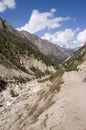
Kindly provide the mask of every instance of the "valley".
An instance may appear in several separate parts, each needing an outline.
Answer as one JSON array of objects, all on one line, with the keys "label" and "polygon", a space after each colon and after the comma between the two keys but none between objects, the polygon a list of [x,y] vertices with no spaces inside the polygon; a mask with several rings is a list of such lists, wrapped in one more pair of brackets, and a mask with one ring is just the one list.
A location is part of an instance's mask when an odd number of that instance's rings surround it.
[{"label": "valley", "polygon": [[[86,70],[86,44],[79,49],[73,53],[71,49],[72,54],[68,53],[68,50],[59,47],[53,44],[48,41],[43,40],[37,36],[31,34],[27,32],[20,32],[16,30],[4,19],[0,18],[0,130],[85,130],[86,128]],[[60,58],[60,63],[57,64],[58,58]],[[56,57],[56,62],[54,61]],[[44,48],[46,48],[45,50],[44,52]],[[52,54],[49,53],[52,52]]]}]

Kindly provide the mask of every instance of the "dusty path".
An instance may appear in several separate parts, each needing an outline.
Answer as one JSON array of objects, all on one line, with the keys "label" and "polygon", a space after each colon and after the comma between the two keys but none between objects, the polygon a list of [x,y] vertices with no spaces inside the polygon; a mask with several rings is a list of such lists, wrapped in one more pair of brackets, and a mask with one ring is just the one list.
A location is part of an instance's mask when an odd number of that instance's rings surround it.
[{"label": "dusty path", "polygon": [[41,130],[86,130],[86,82],[83,81],[84,75],[82,73],[78,72],[66,72],[63,77],[64,84],[60,87],[62,87],[61,90],[58,95],[55,95],[55,104],[53,105],[46,111],[42,114],[40,115],[39,120],[36,124],[32,125],[31,128],[33,130],[37,130],[39,128]]},{"label": "dusty path", "polygon": [[83,81],[83,77],[80,76],[79,73],[75,72],[71,72],[69,73],[65,73],[64,78],[65,83],[64,86],[63,90],[64,92],[62,93],[66,94],[64,96],[64,115],[63,122],[64,130],[86,130],[86,83],[84,82]]}]

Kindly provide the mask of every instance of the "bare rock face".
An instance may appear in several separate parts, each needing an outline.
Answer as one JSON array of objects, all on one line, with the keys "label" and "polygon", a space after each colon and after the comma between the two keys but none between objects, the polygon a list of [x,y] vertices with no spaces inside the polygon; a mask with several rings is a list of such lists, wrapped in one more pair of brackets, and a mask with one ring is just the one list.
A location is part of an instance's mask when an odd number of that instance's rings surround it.
[{"label": "bare rock face", "polygon": [[14,77],[19,78],[20,76],[23,77],[28,78],[28,79],[32,77],[33,76],[29,75],[22,71],[14,69],[15,68],[6,68],[5,66],[1,65],[0,66],[0,77],[2,77],[4,79],[12,80],[16,78]]},{"label": "bare rock face", "polygon": [[54,73],[56,71],[53,66],[48,66],[40,60],[35,59],[32,55],[31,57],[21,57],[20,60],[21,64],[23,64],[23,65],[26,69],[30,71],[30,68],[34,67],[39,69],[43,72],[45,72],[47,69],[49,72],[53,72]]}]

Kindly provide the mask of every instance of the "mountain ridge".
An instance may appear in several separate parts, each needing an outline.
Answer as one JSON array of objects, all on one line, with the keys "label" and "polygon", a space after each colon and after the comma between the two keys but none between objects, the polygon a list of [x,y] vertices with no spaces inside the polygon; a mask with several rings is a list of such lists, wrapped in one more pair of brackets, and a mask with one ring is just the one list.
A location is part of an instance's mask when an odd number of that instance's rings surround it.
[{"label": "mountain ridge", "polygon": [[70,49],[66,49],[59,46],[50,42],[47,40],[42,39],[36,35],[32,34],[31,34],[28,32],[24,31],[20,31],[22,37],[26,38],[26,39],[31,41],[42,53],[50,57],[54,62],[59,63],[60,63],[74,52],[74,50]]},{"label": "mountain ridge", "polygon": [[63,65],[67,71],[77,70],[77,66],[83,62],[86,58],[86,42],[83,46],[76,51],[69,57],[63,62]]},{"label": "mountain ridge", "polygon": [[19,31],[13,28],[11,24],[4,19],[0,18],[0,24],[1,28],[3,28],[5,32],[7,30],[19,37],[23,40],[28,43],[30,42],[32,43],[32,47],[33,46],[38,49],[39,49],[40,52],[47,56],[56,63],[60,63],[74,52],[74,50],[70,49],[66,49],[52,43],[47,40],[42,39],[38,36],[34,34],[32,34],[26,31]]},{"label": "mountain ridge", "polygon": [[[1,27],[0,34],[0,63],[2,66],[3,64],[5,68],[11,68],[15,69],[16,72],[20,72],[20,76],[21,75],[23,76],[22,72],[26,73],[26,75],[30,73],[30,74],[32,73],[36,75],[37,74],[42,75],[47,71],[52,72],[50,71],[55,71],[55,66],[54,62],[53,62],[46,56],[39,51],[35,46],[36,45],[32,45],[31,41],[27,41],[23,39],[20,37],[19,36],[17,31],[5,20],[0,18],[0,29]],[[4,76],[5,74],[5,70],[7,70],[3,68],[4,70]],[[12,76],[11,74],[10,78]],[[12,71],[11,69],[10,71]],[[33,68],[35,69],[32,69]]]}]

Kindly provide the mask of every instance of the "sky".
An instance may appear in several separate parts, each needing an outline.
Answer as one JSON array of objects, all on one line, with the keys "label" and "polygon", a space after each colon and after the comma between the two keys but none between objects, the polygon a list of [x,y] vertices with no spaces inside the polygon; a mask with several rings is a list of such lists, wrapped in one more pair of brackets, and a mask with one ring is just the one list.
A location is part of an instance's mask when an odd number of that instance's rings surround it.
[{"label": "sky", "polygon": [[81,46],[85,43],[86,39],[86,18],[85,14],[86,10],[86,0],[0,0],[0,17],[4,18],[5,19],[12,24],[13,27],[19,31],[24,30],[37,35],[44,39],[46,39],[55,44],[57,44],[61,46],[69,48],[73,48]]}]

